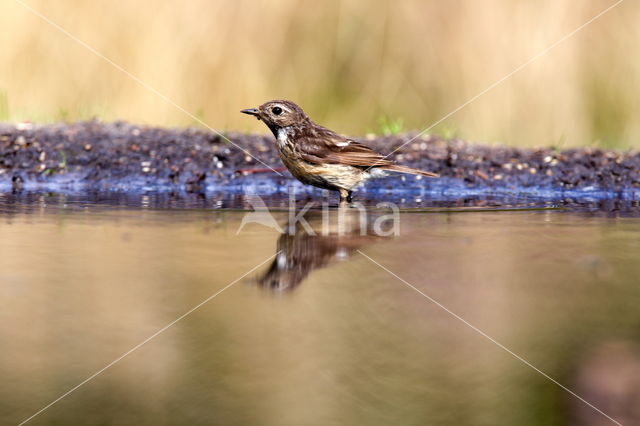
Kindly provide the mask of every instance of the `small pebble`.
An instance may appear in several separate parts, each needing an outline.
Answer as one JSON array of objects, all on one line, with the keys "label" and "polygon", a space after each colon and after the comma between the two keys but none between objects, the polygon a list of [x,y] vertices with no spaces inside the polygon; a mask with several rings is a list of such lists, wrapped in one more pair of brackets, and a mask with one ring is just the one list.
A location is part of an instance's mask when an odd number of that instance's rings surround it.
[{"label": "small pebble", "polygon": [[33,128],[35,126],[31,123],[27,122],[20,122],[22,123],[17,123],[15,126],[17,130],[29,130]]}]

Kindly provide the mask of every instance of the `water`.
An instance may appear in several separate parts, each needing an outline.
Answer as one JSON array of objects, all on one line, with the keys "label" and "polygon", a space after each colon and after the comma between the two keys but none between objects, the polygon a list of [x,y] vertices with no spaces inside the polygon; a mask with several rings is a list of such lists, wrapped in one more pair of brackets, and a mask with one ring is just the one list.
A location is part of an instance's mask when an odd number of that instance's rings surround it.
[{"label": "water", "polygon": [[[640,424],[640,358],[638,351],[640,323],[640,221],[635,206],[588,204],[579,207],[538,200],[432,200],[403,210],[398,236],[361,235],[358,216],[339,234],[331,222],[324,235],[309,235],[298,227],[290,236],[251,222],[236,234],[246,213],[247,200],[189,196],[126,194],[59,195],[38,193],[0,196],[0,424],[18,424],[134,348],[132,352],[30,420],[29,424],[70,424],[371,425],[602,425],[614,423],[520,360],[515,354],[623,424]],[[287,200],[270,200],[277,224],[287,223]],[[304,216],[314,231],[322,228],[322,211],[315,209]],[[383,212],[370,214],[370,223]]]}]

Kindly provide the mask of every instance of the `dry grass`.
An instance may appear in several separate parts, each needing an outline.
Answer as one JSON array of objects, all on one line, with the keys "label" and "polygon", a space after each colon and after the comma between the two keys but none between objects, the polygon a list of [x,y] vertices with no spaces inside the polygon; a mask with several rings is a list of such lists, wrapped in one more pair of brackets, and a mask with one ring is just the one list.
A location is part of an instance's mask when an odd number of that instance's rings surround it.
[{"label": "dry grass", "polygon": [[[319,122],[346,133],[382,132],[379,122],[402,122],[406,130],[425,128],[614,2],[614,0],[566,1],[537,0],[367,1],[176,1],[136,0],[57,1],[23,0],[218,130],[234,129],[264,132],[262,125],[237,112],[272,98],[286,98],[297,101]],[[640,3],[629,0],[437,127],[434,131],[473,139],[523,145],[596,145],[640,148],[640,105],[637,94],[640,87],[640,56],[636,54],[640,39]],[[51,121],[61,119],[75,120],[97,116],[106,120],[123,119],[138,122],[168,125],[191,125],[193,120],[55,29],[12,0],[0,3],[0,25],[3,29],[0,53],[0,120]]]}]

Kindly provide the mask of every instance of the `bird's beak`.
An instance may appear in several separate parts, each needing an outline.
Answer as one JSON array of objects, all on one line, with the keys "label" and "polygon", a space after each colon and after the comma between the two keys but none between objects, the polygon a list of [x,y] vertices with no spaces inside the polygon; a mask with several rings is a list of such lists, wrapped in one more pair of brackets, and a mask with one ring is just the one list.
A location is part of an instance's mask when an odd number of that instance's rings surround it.
[{"label": "bird's beak", "polygon": [[248,109],[244,109],[240,111],[242,113],[259,117],[259,110],[256,108],[250,108]]}]

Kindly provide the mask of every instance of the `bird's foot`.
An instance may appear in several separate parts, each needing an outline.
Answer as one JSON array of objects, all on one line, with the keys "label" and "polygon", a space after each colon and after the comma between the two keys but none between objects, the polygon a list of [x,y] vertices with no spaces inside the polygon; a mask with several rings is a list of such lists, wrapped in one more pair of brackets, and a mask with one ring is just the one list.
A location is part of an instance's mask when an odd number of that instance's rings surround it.
[{"label": "bird's foot", "polygon": [[340,189],[339,191],[340,195],[340,204],[347,203],[351,203],[353,200],[353,192],[344,189]]}]

